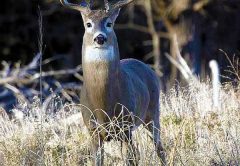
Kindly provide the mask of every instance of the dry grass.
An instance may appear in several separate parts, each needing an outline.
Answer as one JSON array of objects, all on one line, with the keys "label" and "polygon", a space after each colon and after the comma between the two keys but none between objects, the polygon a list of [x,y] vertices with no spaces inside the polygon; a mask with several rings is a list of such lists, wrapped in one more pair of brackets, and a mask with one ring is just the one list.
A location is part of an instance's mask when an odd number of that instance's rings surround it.
[{"label": "dry grass", "polygon": [[162,108],[162,116],[161,120],[162,126],[162,134],[168,154],[168,161],[170,165],[239,165],[240,159],[239,151],[240,145],[240,138],[238,134],[240,131],[240,111],[239,89],[235,90],[227,86],[222,88],[220,96],[221,105],[220,108],[214,108],[211,96],[212,90],[207,84],[200,84],[199,87],[193,85],[186,89],[181,89],[177,95],[175,91],[170,92],[168,95],[162,95],[163,99]]},{"label": "dry grass", "polygon": [[[214,108],[212,100],[212,89],[208,83],[193,83],[186,88],[179,87],[178,91],[172,89],[168,94],[161,94],[161,125],[162,129],[161,134],[164,146],[166,150],[168,165],[240,165],[240,93],[240,89],[228,85],[222,86],[220,94],[220,108]],[[29,114],[22,120],[10,120],[3,115],[0,119],[0,165],[12,166],[27,165],[90,165],[91,154],[89,152],[89,148],[91,144],[91,140],[84,127],[77,117],[77,109],[63,104],[60,99],[54,101],[52,105],[58,105],[59,111],[55,114],[51,114],[51,109],[44,113],[41,112],[40,101],[36,98],[35,102],[28,106],[24,103],[19,103],[20,107],[14,111],[23,111]],[[140,158],[139,165],[159,165],[160,161],[155,153],[149,134],[142,125],[134,135],[134,139],[140,152]],[[120,142],[114,141],[105,144],[105,165],[122,165],[126,159],[120,150]]]}]

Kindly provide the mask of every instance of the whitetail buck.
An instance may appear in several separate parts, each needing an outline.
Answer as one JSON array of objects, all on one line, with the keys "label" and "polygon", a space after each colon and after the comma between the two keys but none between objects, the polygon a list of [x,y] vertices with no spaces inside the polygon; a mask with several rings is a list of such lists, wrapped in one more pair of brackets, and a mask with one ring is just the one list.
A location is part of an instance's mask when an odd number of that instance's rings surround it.
[{"label": "whitetail buck", "polygon": [[[152,69],[145,64],[135,59],[128,59],[120,60],[117,38],[113,29],[114,24],[121,8],[134,0],[121,0],[113,4],[111,4],[105,0],[105,10],[91,10],[91,4],[85,2],[78,4],[71,3],[66,0],[60,0],[62,4],[69,7],[80,11],[82,16],[85,28],[85,33],[83,38],[82,53],[82,64],[84,81],[80,97],[81,103],[92,110],[99,110],[93,112],[99,124],[105,124],[112,118],[116,117],[121,112],[121,108],[115,108],[116,104],[119,103],[123,105],[135,116],[140,118],[134,119],[136,126],[138,126],[143,122],[148,123],[152,122],[153,125],[148,127],[150,132],[154,133],[153,138],[158,155],[164,163],[165,161],[164,153],[160,139],[160,125],[159,118],[160,114],[159,107],[159,82],[158,78]],[[97,158],[99,157],[98,153],[104,139],[106,139],[106,132],[100,132],[100,140],[96,140],[94,144],[93,149]],[[84,122],[87,126],[90,132],[95,128],[89,122],[91,118],[91,113],[87,111],[82,111]],[[103,161],[96,159],[95,162],[96,165],[101,165]],[[129,134],[129,140],[131,140],[131,134]],[[101,110],[105,110],[106,114]]]}]

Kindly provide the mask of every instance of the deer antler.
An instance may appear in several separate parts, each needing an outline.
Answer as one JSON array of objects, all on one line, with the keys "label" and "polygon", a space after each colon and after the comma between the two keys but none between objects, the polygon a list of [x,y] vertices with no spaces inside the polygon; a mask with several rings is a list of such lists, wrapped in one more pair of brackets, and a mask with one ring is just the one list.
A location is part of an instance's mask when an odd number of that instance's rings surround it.
[{"label": "deer antler", "polygon": [[110,9],[108,0],[104,0],[105,8],[105,9],[108,13],[109,9]]},{"label": "deer antler", "polygon": [[109,0],[104,0],[105,4],[105,8],[108,12],[108,10],[112,10],[120,8],[134,1],[135,0],[120,0],[114,4],[111,4],[107,1]]},{"label": "deer antler", "polygon": [[85,0],[79,4],[74,4],[67,1],[69,0],[60,0],[60,1],[64,6],[69,7],[73,9],[77,10],[81,12],[85,12],[89,10],[91,10],[92,0],[89,1],[91,2],[87,3]]},{"label": "deer antler", "polygon": [[[81,12],[85,12],[89,10],[91,10],[92,5],[93,1],[94,0],[90,0],[90,2],[88,3],[84,0],[79,4],[74,4],[67,1],[69,0],[60,0],[60,1],[63,5],[79,11]],[[120,0],[117,2],[113,4],[110,4],[108,0],[104,0],[105,6],[105,10],[107,11],[117,9],[122,7],[134,1],[135,0]]]}]

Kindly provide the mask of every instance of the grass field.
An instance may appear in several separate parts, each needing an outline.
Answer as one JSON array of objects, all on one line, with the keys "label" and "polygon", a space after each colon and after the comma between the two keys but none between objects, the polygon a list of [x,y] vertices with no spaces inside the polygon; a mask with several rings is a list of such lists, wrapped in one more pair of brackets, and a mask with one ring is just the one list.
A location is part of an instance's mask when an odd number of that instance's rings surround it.
[{"label": "grass field", "polygon": [[[193,83],[186,87],[179,87],[177,91],[174,88],[165,94],[161,93],[161,135],[167,156],[167,161],[168,165],[240,165],[240,88],[234,88],[230,85],[225,85],[221,87],[219,100],[220,104],[219,108],[213,107],[212,96],[212,89],[209,83]],[[61,99],[57,97],[53,100],[50,107],[43,114],[40,104],[40,100],[36,97],[34,102],[29,105],[22,103],[12,111],[19,112],[28,112],[28,116],[21,117],[21,114],[17,115],[19,119],[9,120],[2,109],[2,115],[0,119],[0,165],[12,166],[27,165],[72,165],[91,165],[91,155],[88,150],[91,144],[90,137],[87,133],[86,129],[80,119],[81,117],[75,108],[61,102]],[[153,144],[148,133],[142,125],[134,134],[134,141],[137,146],[140,153],[139,165],[160,165],[160,161],[154,151]],[[105,144],[105,165],[123,165],[126,158],[121,152],[120,142],[114,141]],[[59,108],[56,114],[52,114],[50,109],[57,104]]]}]

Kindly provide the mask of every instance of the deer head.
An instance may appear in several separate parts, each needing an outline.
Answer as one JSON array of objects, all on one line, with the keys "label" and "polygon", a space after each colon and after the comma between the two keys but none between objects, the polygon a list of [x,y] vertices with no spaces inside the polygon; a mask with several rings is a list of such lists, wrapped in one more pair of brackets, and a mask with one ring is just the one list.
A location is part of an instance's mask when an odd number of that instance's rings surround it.
[{"label": "deer head", "polygon": [[[85,33],[83,39],[83,51],[86,51],[85,49],[90,46],[92,46],[92,49],[105,49],[112,50],[108,47],[116,48],[117,41],[115,33],[113,29],[114,25],[115,22],[120,10],[120,8],[128,4],[134,0],[121,0],[114,4],[109,3],[107,0],[104,0],[105,5],[105,9],[99,10],[92,10],[92,2],[91,0],[88,4],[84,1],[79,4],[80,5],[70,3],[66,0],[60,0],[62,4],[73,9],[80,11],[82,16],[85,29]],[[83,55],[87,54],[84,52]]]}]

